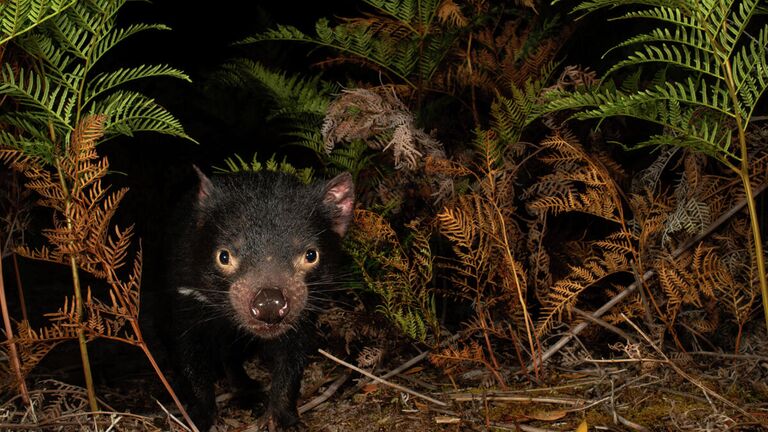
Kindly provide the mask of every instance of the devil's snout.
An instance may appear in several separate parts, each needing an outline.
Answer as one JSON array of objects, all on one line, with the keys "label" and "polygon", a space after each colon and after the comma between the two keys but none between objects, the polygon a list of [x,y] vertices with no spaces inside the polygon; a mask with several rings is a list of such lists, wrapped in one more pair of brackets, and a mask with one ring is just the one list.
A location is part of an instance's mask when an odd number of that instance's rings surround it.
[{"label": "devil's snout", "polygon": [[272,288],[264,288],[254,297],[251,303],[251,312],[254,318],[260,321],[270,324],[276,324],[283,320],[289,311],[289,305],[280,289]]}]

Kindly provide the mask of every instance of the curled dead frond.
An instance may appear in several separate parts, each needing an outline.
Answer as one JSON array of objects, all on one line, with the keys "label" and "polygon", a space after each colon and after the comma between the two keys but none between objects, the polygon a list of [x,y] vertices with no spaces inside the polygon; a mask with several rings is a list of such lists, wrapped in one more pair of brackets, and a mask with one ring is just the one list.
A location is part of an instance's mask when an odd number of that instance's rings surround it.
[{"label": "curled dead frond", "polygon": [[423,157],[429,156],[445,158],[442,144],[419,128],[415,127],[413,115],[394,93],[385,88],[374,90],[361,88],[343,91],[341,96],[329,105],[321,131],[325,144],[325,149],[328,153],[340,142],[359,140],[364,140],[374,149],[392,151],[396,168],[414,170],[422,164]]},{"label": "curled dead frond", "polygon": [[558,214],[568,212],[579,212],[588,213],[619,224],[625,223],[622,207],[622,197],[619,189],[610,173],[600,161],[589,156],[573,136],[557,132],[540,143],[542,150],[538,159],[553,170],[550,174],[543,175],[525,191],[524,197],[529,198],[528,210],[536,215],[545,213]]}]

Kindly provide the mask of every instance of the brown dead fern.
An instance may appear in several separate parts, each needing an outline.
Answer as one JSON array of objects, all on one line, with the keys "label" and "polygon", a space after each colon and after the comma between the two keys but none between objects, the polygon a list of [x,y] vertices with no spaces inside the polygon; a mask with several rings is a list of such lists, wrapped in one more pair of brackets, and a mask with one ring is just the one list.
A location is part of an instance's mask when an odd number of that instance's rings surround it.
[{"label": "brown dead fern", "polygon": [[[70,266],[74,295],[65,298],[63,306],[57,311],[47,315],[49,324],[35,331],[25,320],[17,324],[17,334],[14,341],[20,348],[22,370],[26,375],[53,348],[61,342],[74,339],[79,341],[92,411],[98,411],[90,379],[86,342],[98,338],[111,339],[139,347],[149,360],[159,377],[186,417],[185,413],[149,350],[139,327],[139,291],[141,282],[142,256],[140,248],[136,250],[131,265],[126,268],[131,250],[133,227],[122,229],[112,224],[112,219],[128,189],[110,190],[101,183],[110,170],[108,160],[96,153],[96,144],[103,135],[106,115],[89,115],[82,118],[66,145],[59,144],[53,162],[54,170],[49,170],[43,160],[22,154],[20,150],[3,149],[0,158],[28,178],[25,186],[39,195],[39,206],[53,210],[53,227],[41,232],[48,243],[36,249],[21,245],[15,251],[28,258]],[[96,296],[90,286],[83,292],[81,272],[86,272],[107,285],[107,291]],[[51,142],[61,143],[52,132]],[[104,293],[110,301],[100,300]]]},{"label": "brown dead fern", "polygon": [[585,213],[615,224],[617,229],[602,240],[586,242],[572,258],[579,264],[569,264],[566,276],[553,283],[548,279],[539,276],[533,281],[545,283],[536,290],[543,307],[537,325],[537,335],[541,337],[551,329],[554,324],[561,321],[564,313],[569,313],[584,290],[604,282],[613,275],[631,271],[631,262],[638,258],[637,237],[628,229],[624,214],[623,194],[612,175],[609,164],[597,157],[589,155],[571,134],[556,131],[553,135],[543,140],[536,159],[550,170],[535,179],[522,196],[528,199],[526,208],[537,218],[528,225],[533,235],[529,240],[529,244],[536,247],[531,259],[538,275],[549,273],[544,266],[550,262],[549,254],[544,248],[543,233],[547,228],[548,218],[569,213]]},{"label": "brown dead fern", "polygon": [[[486,364],[501,386],[505,385],[495,351],[493,339],[500,338],[512,341],[519,357],[522,351],[536,352],[538,344],[533,335],[533,323],[527,306],[527,278],[525,270],[518,257],[524,237],[514,216],[515,183],[517,168],[509,153],[505,153],[495,133],[488,131],[480,134],[477,139],[477,163],[471,176],[474,180],[472,189],[437,214],[435,222],[441,233],[451,244],[453,256],[442,259],[440,264],[451,287],[447,294],[461,299],[472,305],[475,314],[469,322],[469,335],[480,334],[488,360]],[[527,340],[525,348],[518,346],[520,340]]]}]

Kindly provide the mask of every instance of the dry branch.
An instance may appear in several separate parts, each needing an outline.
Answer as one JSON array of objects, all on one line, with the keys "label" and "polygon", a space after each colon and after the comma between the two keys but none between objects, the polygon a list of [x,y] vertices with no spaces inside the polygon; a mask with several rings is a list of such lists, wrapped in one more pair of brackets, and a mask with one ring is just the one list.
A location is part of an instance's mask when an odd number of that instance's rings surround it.
[{"label": "dry branch", "polygon": [[[723,214],[702,232],[686,241],[672,252],[672,257],[676,258],[695,245],[707,237],[719,227],[747,205],[747,199],[742,199],[728,211]],[[554,344],[547,349],[543,354],[528,365],[527,370],[530,371],[538,367],[555,354],[572,340],[576,336],[589,326],[589,322],[584,321],[574,326]],[[642,283],[646,282],[656,273],[654,269],[649,269],[635,282],[628,286],[590,315],[597,320],[628,296],[638,289]],[[768,188],[768,182],[767,182],[754,189],[754,196],[757,197]]]},{"label": "dry branch", "polygon": [[376,381],[401,391],[407,393],[443,407],[448,406],[446,403],[422,394],[413,390],[407,388],[381,378],[357,367],[340,359],[321,349],[318,349],[319,353],[340,364],[364,375]]}]

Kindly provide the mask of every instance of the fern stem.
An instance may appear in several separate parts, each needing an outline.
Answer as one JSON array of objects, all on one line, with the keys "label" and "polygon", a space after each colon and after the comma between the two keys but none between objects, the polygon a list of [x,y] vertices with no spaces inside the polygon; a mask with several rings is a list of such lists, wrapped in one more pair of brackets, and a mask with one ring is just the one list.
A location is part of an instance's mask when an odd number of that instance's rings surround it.
[{"label": "fern stem", "polygon": [[[76,305],[76,322],[79,348],[88,398],[91,411],[96,412],[99,408],[94,387],[84,328],[82,322],[84,311],[81,286],[79,274],[79,269],[75,255],[71,254],[69,258]],[[70,191],[67,186],[61,164],[61,157],[56,157],[56,165],[60,186],[65,199],[65,208],[64,215],[66,219],[67,229],[71,231],[74,227],[70,213],[72,205],[72,199]]]},{"label": "fern stem", "polygon": [[23,321],[29,321],[28,318],[27,310],[23,288],[18,261],[18,254],[14,253],[13,252],[12,257],[13,263],[17,289],[21,311]]},{"label": "fern stem", "polygon": [[[497,205],[496,201],[493,201],[494,210],[499,216],[502,237],[505,248],[506,257],[512,270],[512,273],[518,299],[522,309],[526,332],[527,337],[532,358],[538,357],[536,353],[541,351],[536,349],[538,341],[534,336],[532,330],[533,323],[527,308],[525,296],[520,282],[520,278],[517,271],[514,258],[511,253],[511,248],[507,234],[506,224],[503,214]],[[493,193],[495,194],[495,184],[492,180],[490,183],[494,189]],[[538,378],[538,368],[534,372]],[[488,165],[489,171],[490,174],[490,165]]]},{"label": "fern stem", "polygon": [[30,406],[30,398],[21,367],[20,359],[14,339],[14,334],[11,325],[5,292],[5,287],[3,277],[2,260],[0,257],[0,306],[2,309],[2,316],[9,350],[8,354],[10,358],[9,362],[18,382],[19,393],[25,405]]},{"label": "fern stem", "polygon": [[[758,277],[761,293],[766,329],[768,329],[768,280],[766,276],[765,259],[762,246],[762,242],[759,221],[759,214],[758,214],[748,172],[748,163],[742,162],[742,169],[739,173],[742,178],[746,195],[750,222],[753,235],[754,247],[754,251],[757,265]],[[741,144],[745,147],[742,151],[746,154],[746,144]]]},{"label": "fern stem", "polygon": [[749,159],[745,130],[748,119],[743,119],[738,108],[739,101],[736,92],[734,79],[730,59],[726,58],[723,63],[728,91],[732,101],[738,136],[740,151],[741,166],[736,172],[741,178],[745,192],[751,228],[753,235],[755,257],[756,261],[766,327],[768,330],[768,280],[766,276],[765,257],[763,252],[761,234],[759,222],[759,215],[757,210],[750,180]]},{"label": "fern stem", "polygon": [[488,327],[486,323],[486,313],[483,307],[479,307],[477,312],[487,350],[492,364],[485,365],[492,371],[502,389],[506,389],[507,387],[506,383],[499,372],[500,367],[494,353],[493,347],[488,334]]},{"label": "fern stem", "polygon": [[[471,83],[470,87],[471,99],[471,108],[475,125],[475,127],[480,127],[480,121],[479,114],[477,108],[476,86],[475,86],[474,82],[470,81]],[[470,78],[472,77],[474,72],[473,71],[471,51],[473,40],[473,35],[474,34],[470,33],[468,39],[466,52],[467,60],[467,66]]]}]

